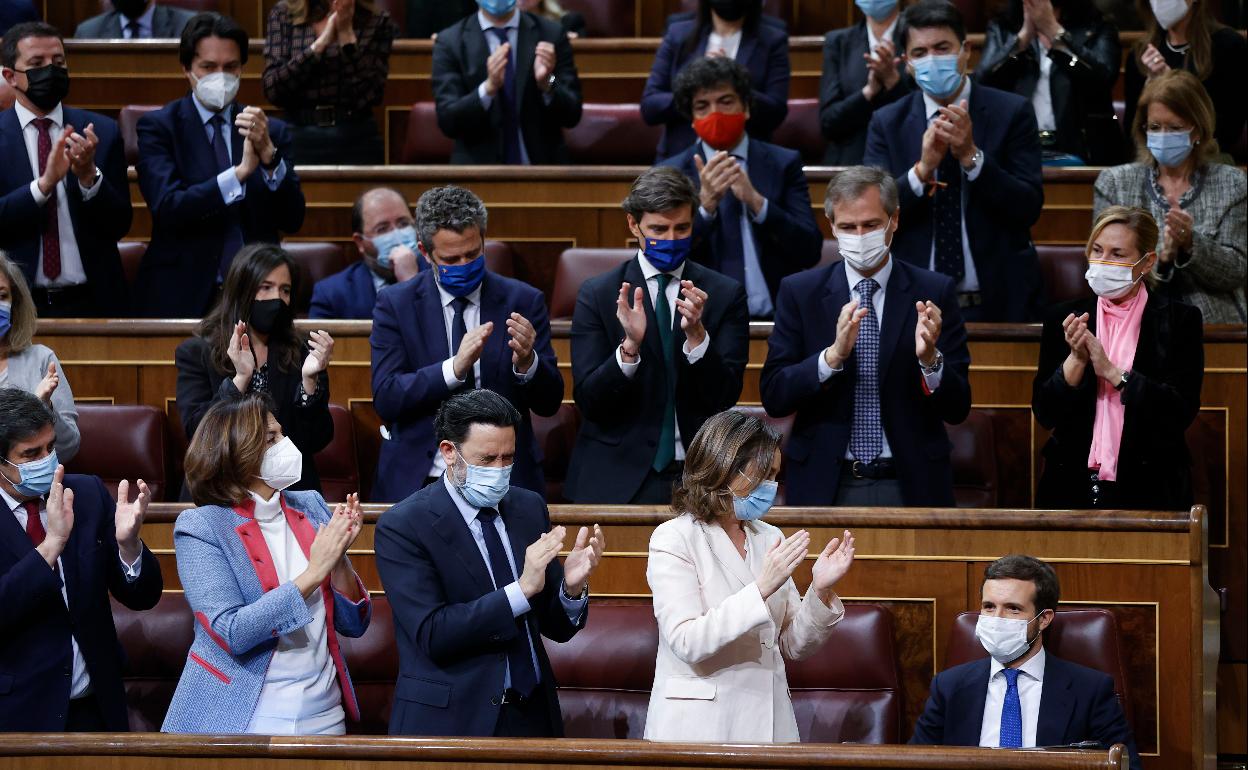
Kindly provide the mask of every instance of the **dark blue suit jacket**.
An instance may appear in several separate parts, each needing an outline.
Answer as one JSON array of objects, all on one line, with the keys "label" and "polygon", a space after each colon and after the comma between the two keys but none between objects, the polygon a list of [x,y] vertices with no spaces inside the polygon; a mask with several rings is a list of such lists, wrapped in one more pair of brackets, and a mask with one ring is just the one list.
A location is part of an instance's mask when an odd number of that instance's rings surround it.
[{"label": "dark blue suit jacket", "polygon": [[[381,292],[377,299],[371,336],[373,405],[392,436],[382,444],[372,502],[400,501],[420,488],[432,466],[436,445],[433,422],[437,409],[453,392],[447,388],[442,371],[443,362],[450,356],[440,295],[431,271],[422,271],[415,278]],[[517,429],[515,463],[511,478],[512,484],[544,495],[545,484],[541,467],[542,455],[532,430],[530,410],[544,417],[555,414],[562,402],[564,385],[550,341],[549,317],[542,293],[525,283],[487,271],[481,287],[480,322],[495,324],[480,358],[479,387],[488,388],[507,398],[523,416]],[[506,321],[512,311],[529,319],[538,335],[534,345],[536,373],[526,384],[518,381],[513,372]]]},{"label": "dark blue suit jacket", "polygon": [[313,288],[309,317],[325,319],[372,319],[377,294],[373,280],[373,273],[364,261],[360,260],[341,271],[317,282]]},{"label": "dark blue suit jacket", "polygon": [[[975,82],[969,100],[975,145],[984,153],[984,166],[974,182],[966,182],[964,215],[970,246],[983,295],[984,321],[1025,321],[1037,317],[1040,283],[1037,256],[1029,232],[1041,213],[1044,199],[1038,131],[1033,108],[1027,99]],[[914,195],[906,176],[921,156],[922,137],[928,125],[922,91],[916,90],[906,97],[876,111],[869,124],[864,164],[881,168],[896,176],[902,216],[891,250],[899,259],[926,268],[931,264],[933,221],[931,197]]]},{"label": "dark blue suit jacket", "polygon": [[[1132,770],[1140,770],[1141,762],[1131,731],[1115,692],[1113,679],[1105,673],[1060,659],[1047,652],[1036,736],[1036,746],[1057,746],[1095,740],[1106,748],[1118,742],[1127,746]],[[991,661],[987,657],[942,671],[932,679],[929,697],[909,743],[922,745],[979,746]]]},{"label": "dark blue suit jacket", "polygon": [[[123,145],[116,121],[100,114],[63,106],[63,120],[81,134],[90,123],[99,140],[94,161],[102,174],[99,184],[103,186],[90,200],[84,202],[76,177],[70,171],[64,186],[76,241],[87,278],[87,284],[99,314],[117,316],[129,314],[128,291],[116,243],[128,233],[132,215]],[[15,108],[0,113],[0,247],[22,270],[30,286],[34,286],[38,265],[42,235],[43,208],[37,205],[29,190],[30,183],[35,178]]]},{"label": "dark blue suit jacket", "polygon": [[[152,216],[152,238],[139,269],[136,309],[142,315],[157,317],[198,317],[207,312],[216,295],[216,280],[228,221],[227,210],[216,181],[217,162],[190,94],[140,118],[137,128],[139,150],[138,175],[140,188]],[[232,205],[238,208],[244,243],[281,241],[281,234],[297,232],[304,220],[305,201],[293,163],[290,131],[283,121],[269,118],[269,133],[288,166],[282,184],[273,192],[267,187],[260,168],[245,182],[245,199]],[[243,152],[243,137],[234,129],[232,136],[232,156],[236,165]],[[228,125],[245,105],[235,104],[228,109]]]},{"label": "dark blue suit jacket", "polygon": [[[468,527],[442,481],[427,486],[384,513],[378,521],[375,538],[378,571],[393,609],[399,658],[399,672],[389,730],[392,735],[492,736],[499,714],[498,699],[505,680],[507,646],[520,633],[502,585],[496,589]],[[532,697],[544,700],[556,738],[564,735],[555,681],[540,635],[561,643],[569,640],[584,626],[588,610],[573,625],[559,597],[563,582],[563,565],[557,557],[546,566],[544,590],[530,600],[528,629],[540,670],[540,682]],[[522,571],[527,548],[552,526],[543,500],[530,491],[513,486],[499,505],[517,571]]]},{"label": "dark blue suit jacket", "polygon": [[[687,116],[680,115],[675,106],[673,88],[677,76],[688,62],[705,55],[710,32],[703,35],[691,53],[685,51],[686,42],[696,31],[696,20],[673,23],[664,36],[643,93],[640,105],[643,118],[649,125],[664,125],[665,129],[657,150],[657,161],[678,154],[695,143],[696,135]],[[751,117],[747,125],[749,136],[767,140],[787,115],[787,104],[791,69],[787,30],[781,25],[761,21],[754,32],[743,33],[735,60],[750,71],[752,87]]]},{"label": "dark blue suit jacket", "polygon": [[160,564],[144,545],[139,578],[127,583],[115,541],[114,504],[99,477],[66,474],[63,484],[74,492],[74,526],[61,558],[69,607],[61,596],[61,580],[37,551],[14,515],[0,510],[0,643],[0,723],[6,731],[57,732],[65,730],[72,676],[71,632],[84,658],[105,724],[110,731],[127,731],[129,727],[122,677],[124,654],[114,627],[109,594],[134,611],[151,609],[160,599],[163,585]]},{"label": "dark blue suit jacket", "polygon": [[[967,337],[950,278],[895,260],[886,290],[880,333],[879,373],[882,426],[897,465],[902,495],[907,506],[954,506],[950,445],[944,423],[959,423],[967,417],[971,402]],[[843,262],[785,278],[776,303],[777,314],[760,382],[762,404],[773,417],[797,413],[785,453],[785,493],[789,505],[833,505],[853,423],[857,357],[852,354],[841,372],[820,383],[818,377],[818,358],[834,340],[840,309],[852,298]],[[916,301],[932,301],[942,310],[943,324],[937,347],[945,357],[941,384],[933,394],[927,394],[915,352]]]},{"label": "dark blue suit jacket", "polygon": [[[752,224],[755,246],[773,302],[783,277],[818,264],[821,255],[822,235],[815,221],[800,153],[753,138],[748,143],[747,171],[754,188],[769,201],[767,218],[760,224]],[[721,266],[723,255],[727,252],[726,239],[741,241],[740,221],[728,222],[717,213],[711,221],[704,218],[698,208],[695,212],[695,248],[691,256],[696,261],[719,272],[724,272]],[[681,170],[700,187],[699,175],[694,161],[695,155],[707,160],[700,141],[660,164]],[[728,276],[744,284],[744,274]]]}]

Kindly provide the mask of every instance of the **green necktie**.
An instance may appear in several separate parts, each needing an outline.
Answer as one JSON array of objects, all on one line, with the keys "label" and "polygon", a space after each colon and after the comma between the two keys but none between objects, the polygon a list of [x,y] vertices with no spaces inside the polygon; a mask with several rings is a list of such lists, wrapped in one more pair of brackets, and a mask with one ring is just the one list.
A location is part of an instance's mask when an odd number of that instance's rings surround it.
[{"label": "green necktie", "polygon": [[658,290],[655,303],[655,312],[660,342],[664,357],[664,367],[666,383],[665,398],[660,435],[657,450],[652,466],[655,471],[662,471],[674,460],[675,450],[675,401],[676,370],[672,347],[672,317],[666,294],[666,289],[671,279],[670,275],[662,273],[658,275]]}]

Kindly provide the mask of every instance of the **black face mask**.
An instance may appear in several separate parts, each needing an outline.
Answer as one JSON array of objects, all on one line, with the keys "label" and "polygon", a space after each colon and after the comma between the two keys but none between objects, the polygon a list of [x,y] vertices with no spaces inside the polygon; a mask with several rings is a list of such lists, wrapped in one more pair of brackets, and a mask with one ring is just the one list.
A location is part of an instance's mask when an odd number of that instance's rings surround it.
[{"label": "black face mask", "polygon": [[50,111],[63,101],[69,90],[70,80],[67,68],[51,64],[40,67],[32,68],[22,71],[27,77],[27,88],[23,91],[33,104],[45,112]]},{"label": "black face mask", "polygon": [[115,9],[129,20],[136,20],[147,10],[147,0],[112,0],[112,4]]},{"label": "black face mask", "polygon": [[276,329],[284,328],[290,325],[293,319],[289,305],[280,298],[253,301],[249,321],[250,326],[256,331],[266,335],[270,334]]},{"label": "black face mask", "polygon": [[751,4],[751,0],[709,0],[709,5],[716,15],[726,21],[736,21],[742,18]]}]

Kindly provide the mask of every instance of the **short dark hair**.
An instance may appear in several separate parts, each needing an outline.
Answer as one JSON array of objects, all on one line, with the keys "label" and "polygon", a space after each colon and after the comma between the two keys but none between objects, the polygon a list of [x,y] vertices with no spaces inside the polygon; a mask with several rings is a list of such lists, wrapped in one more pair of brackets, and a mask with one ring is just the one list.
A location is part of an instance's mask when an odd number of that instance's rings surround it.
[{"label": "short dark hair", "polygon": [[11,69],[15,68],[18,56],[18,43],[25,39],[35,37],[55,37],[63,42],[63,36],[57,27],[41,21],[31,21],[17,24],[9,28],[4,34],[0,49],[0,64]]},{"label": "short dark hair", "polygon": [[484,204],[475,194],[465,188],[450,185],[430,189],[420,196],[415,207],[415,220],[418,239],[429,255],[433,253],[433,237],[439,230],[448,230],[461,234],[470,227],[476,227],[484,240],[488,222],[488,213]]},{"label": "short dark hair", "polygon": [[29,392],[15,388],[0,388],[0,457],[7,459],[10,451],[15,443],[29,439],[45,427],[54,424],[53,413],[43,401]]},{"label": "short dark hair", "polygon": [[646,171],[635,180],[626,199],[622,203],[622,208],[639,223],[645,213],[660,213],[670,211],[686,205],[695,208],[698,204],[698,193],[692,181],[682,172],[674,168],[663,166],[656,166]]},{"label": "short dark hair", "polygon": [[1055,572],[1051,566],[1040,560],[1030,556],[1018,554],[1012,554],[1000,558],[987,566],[984,575],[984,581],[995,579],[1013,579],[1032,582],[1035,588],[1035,607],[1038,612],[1046,610],[1056,610],[1060,600],[1060,585]]},{"label": "short dark hair", "polygon": [[402,192],[391,186],[380,186],[367,189],[356,198],[351,211],[351,225],[353,233],[364,233],[363,211],[365,200],[369,196],[382,191],[390,192],[399,197],[407,206],[407,201],[406,197]]},{"label": "short dark hair", "polygon": [[195,56],[198,43],[209,36],[233,40],[240,48],[240,63],[247,64],[249,40],[246,32],[232,17],[214,12],[202,12],[191,18],[183,29],[179,49],[179,59],[184,69],[190,69]]},{"label": "short dark hair", "polygon": [[749,72],[745,67],[734,60],[720,56],[710,56],[696,59],[679,72],[673,84],[673,91],[675,106],[678,112],[688,119],[692,119],[692,103],[699,91],[714,88],[721,85],[728,85],[733,89],[747,109],[751,106],[751,81]]},{"label": "short dark hair", "polygon": [[435,437],[438,442],[447,441],[459,447],[467,438],[472,425],[476,424],[497,427],[514,427],[520,424],[521,416],[515,407],[504,397],[489,389],[474,389],[451,397],[439,407],[434,421]]},{"label": "short dark hair", "polygon": [[960,42],[964,42],[966,38],[965,22],[959,8],[948,0],[922,0],[906,9],[900,17],[896,38],[902,41],[903,52],[909,47],[908,35],[909,29],[927,29],[941,27],[950,28]]}]

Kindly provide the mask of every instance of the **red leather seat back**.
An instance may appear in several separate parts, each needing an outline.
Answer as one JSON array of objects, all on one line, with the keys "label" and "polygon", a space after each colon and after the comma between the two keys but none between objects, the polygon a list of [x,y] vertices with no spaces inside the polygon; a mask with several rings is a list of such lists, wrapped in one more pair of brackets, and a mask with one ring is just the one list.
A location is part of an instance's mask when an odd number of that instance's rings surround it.
[{"label": "red leather seat back", "polygon": [[822,134],[819,119],[819,100],[815,98],[788,99],[788,111],[785,119],[773,134],[770,142],[799,152],[805,165],[821,165],[827,143]]},{"label": "red leather seat back", "polygon": [[374,595],[372,599],[372,613],[369,627],[361,638],[355,639],[339,636],[340,646],[352,680],[361,713],[361,723],[348,723],[348,730],[353,733],[379,735],[387,734],[389,719],[399,667],[396,642],[396,630],[391,607],[385,595]]},{"label": "red leather seat back", "polygon": [[[764,14],[777,17],[790,24],[792,23],[792,11],[794,3],[783,0],[762,0],[762,10]],[[698,4],[698,0],[681,0],[680,10],[686,12],[691,12],[696,11]]]},{"label": "red leather seat back", "polygon": [[1084,247],[1079,245],[1063,245],[1037,244],[1036,248],[1040,267],[1043,295],[1046,306],[1071,300],[1094,296],[1084,276],[1088,267]]},{"label": "red leather seat back", "polygon": [[125,655],[123,674],[131,731],[158,732],[162,725],[193,640],[193,616],[183,593],[169,591],[164,593],[156,606],[149,611],[135,612],[112,600],[112,613],[118,636]]},{"label": "red leather seat back", "polygon": [[884,606],[872,604],[847,604],[845,616],[834,628],[824,645],[802,661],[786,661],[786,673],[802,742],[899,743],[901,738],[903,697],[897,654],[895,649],[892,613]]},{"label": "red leather seat back", "polygon": [[824,239],[821,251],[821,259],[816,267],[821,268],[841,260],[839,252],[839,241],[832,239]]},{"label": "red leather seat back", "polygon": [[956,425],[946,424],[949,439],[953,446],[951,458],[956,503],[959,507],[976,508],[997,508],[1000,486],[993,426],[991,418],[985,413],[972,409],[965,421]]},{"label": "red leather seat back", "polygon": [[966,32],[971,33],[984,32],[986,28],[986,22],[987,18],[986,9],[987,4],[979,0],[952,0],[960,11],[964,21]]},{"label": "red leather seat back", "polygon": [[[1101,671],[1113,677],[1115,692],[1129,722],[1134,721],[1117,626],[1114,615],[1106,609],[1059,610],[1044,635],[1045,650],[1063,660]],[[987,657],[987,653],[974,636],[979,612],[962,612],[956,617],[947,649],[945,668]]]},{"label": "red leather seat back", "polygon": [[145,114],[160,109],[162,105],[125,105],[120,109],[118,117],[118,125],[123,141],[123,146],[125,158],[128,165],[136,165],[139,157],[137,138],[137,121]]},{"label": "red leather seat back", "polygon": [[577,292],[584,281],[608,271],[631,258],[637,253],[636,249],[571,248],[563,251],[557,264],[550,310],[551,319],[571,319],[575,308]]},{"label": "red leather seat back", "polygon": [[642,120],[639,104],[610,104],[588,103],[583,106],[582,118],[575,127],[564,129],[564,136],[573,163],[583,165],[651,165],[662,131],[662,126],[649,126]]},{"label": "red leather seat back", "polygon": [[83,403],[77,406],[81,445],[78,453],[67,466],[67,472],[100,476],[111,496],[116,496],[118,482],[123,479],[130,481],[130,498],[137,495],[136,481],[141,478],[146,482],[155,501],[164,500],[168,489],[165,466],[167,441],[165,415],[155,407],[143,405],[116,405]]},{"label": "red leather seat back", "polygon": [[297,315],[305,316],[310,305],[313,284],[345,268],[346,264],[343,247],[337,243],[327,242],[313,242],[283,241],[281,247],[291,255],[299,269],[295,295],[292,300],[292,305]]},{"label": "red leather seat back", "polygon": [[497,274],[508,277],[515,277],[515,252],[507,242],[493,240],[487,240],[484,249],[487,269]]},{"label": "red leather seat back", "polygon": [[[580,13],[585,18],[587,35],[594,37],[615,38],[613,37],[628,38],[635,37],[637,33],[636,26],[637,11],[636,6],[640,0],[563,0],[560,4],[565,11]],[[655,145],[651,145],[651,161],[653,158]]]},{"label": "red leather seat back", "polygon": [[147,243],[142,241],[125,241],[117,243],[125,277],[128,284],[133,286],[137,278],[138,270],[147,247]]},{"label": "red leather seat back", "polygon": [[162,0],[164,4],[181,8],[197,12],[203,12],[207,11],[220,12],[220,0]]},{"label": "red leather seat back", "polygon": [[324,498],[331,510],[335,503],[344,502],[348,494],[360,492],[360,474],[357,462],[353,422],[350,414],[346,408],[339,404],[330,403],[329,410],[333,421],[334,435],[329,445],[315,455],[314,459],[321,482]]},{"label": "red leather seat back", "polygon": [[399,161],[404,164],[448,164],[454,147],[454,142],[443,134],[437,123],[436,104],[430,101],[413,103],[410,111],[406,135]]},{"label": "red leather seat back", "polygon": [[543,417],[532,412],[531,417],[534,434],[543,455],[543,466],[546,485],[546,498],[548,503],[566,502],[562,494],[568,466],[580,423],[580,415],[574,403],[563,403],[553,417]]}]

